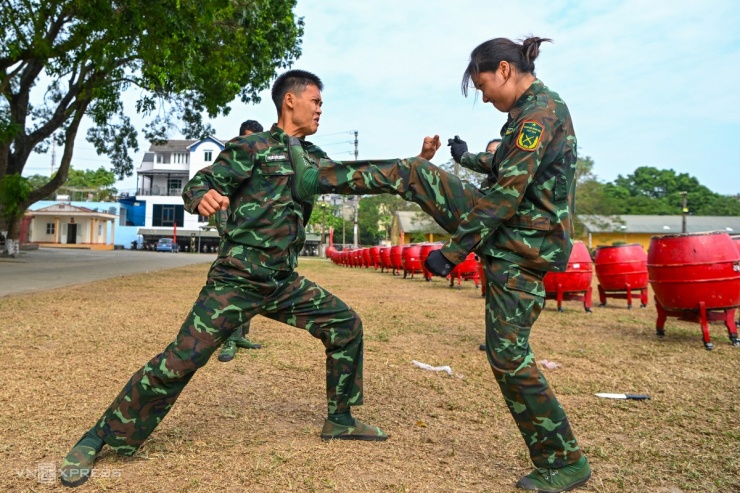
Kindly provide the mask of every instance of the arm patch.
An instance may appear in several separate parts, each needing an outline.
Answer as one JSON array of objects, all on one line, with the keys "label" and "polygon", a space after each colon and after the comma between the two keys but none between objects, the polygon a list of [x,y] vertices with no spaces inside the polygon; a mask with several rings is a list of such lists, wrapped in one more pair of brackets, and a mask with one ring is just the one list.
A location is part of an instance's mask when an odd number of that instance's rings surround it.
[{"label": "arm patch", "polygon": [[543,128],[537,121],[525,121],[522,126],[516,140],[516,146],[525,151],[535,151],[539,145],[542,133],[543,133]]}]

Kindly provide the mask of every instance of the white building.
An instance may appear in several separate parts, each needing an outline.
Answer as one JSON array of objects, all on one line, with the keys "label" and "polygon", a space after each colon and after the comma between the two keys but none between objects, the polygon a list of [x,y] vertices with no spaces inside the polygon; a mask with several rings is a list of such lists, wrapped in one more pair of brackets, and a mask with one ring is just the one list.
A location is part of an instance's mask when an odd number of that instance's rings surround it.
[{"label": "white building", "polygon": [[225,146],[224,142],[211,137],[200,140],[171,140],[163,145],[152,144],[145,154],[137,171],[137,201],[145,205],[144,228],[157,228],[174,229],[175,225],[185,234],[198,231],[200,227],[207,224],[207,218],[185,212],[181,194],[186,183],[194,176],[197,171],[211,164],[218,154]]}]

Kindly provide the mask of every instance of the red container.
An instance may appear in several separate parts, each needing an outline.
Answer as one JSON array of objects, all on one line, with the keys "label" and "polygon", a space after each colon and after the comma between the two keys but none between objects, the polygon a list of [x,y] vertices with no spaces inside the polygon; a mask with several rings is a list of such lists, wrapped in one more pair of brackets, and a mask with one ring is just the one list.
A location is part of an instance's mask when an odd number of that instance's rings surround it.
[{"label": "red container", "polygon": [[376,271],[380,266],[380,247],[378,246],[374,246],[370,248],[371,264]]},{"label": "red container", "polygon": [[657,299],[663,308],[670,310],[698,310],[701,302],[708,309],[720,309],[740,306],[740,254],[735,244],[728,234],[723,232],[671,235],[652,237],[648,254],[648,269],[650,283]]},{"label": "red container", "polygon": [[597,248],[595,256],[595,271],[599,283],[598,287],[601,306],[605,306],[607,297],[627,299],[629,309],[632,305],[632,292],[637,290],[641,298],[641,307],[647,306],[648,271],[647,266],[647,255],[642,246],[638,244],[603,246]]},{"label": "red container", "polygon": [[380,247],[379,255],[380,255],[381,268],[381,272],[384,272],[386,270],[392,270],[391,255],[391,247]]},{"label": "red container", "polygon": [[362,262],[363,262],[361,249],[355,249],[357,250],[353,250],[352,261],[353,259],[353,267],[362,267]]},{"label": "red container", "polygon": [[371,267],[373,265],[371,255],[370,248],[363,248],[362,251],[362,262],[364,267],[367,268]]},{"label": "red container", "polygon": [[566,270],[562,272],[549,272],[543,277],[547,299],[557,299],[557,311],[563,311],[562,300],[583,300],[585,312],[591,312],[591,304],[593,268],[593,263],[588,250],[584,243],[580,241],[575,241],[573,247]]},{"label": "red container", "polygon": [[462,279],[475,281],[474,282],[477,289],[479,286],[479,272],[477,258],[476,254],[472,253],[469,253],[464,261],[459,264],[451,271],[449,276],[450,280],[450,287],[453,287],[456,278],[458,282],[458,288],[461,288],[461,281]]},{"label": "red container", "polygon": [[418,244],[412,244],[403,249],[402,256],[403,269],[404,273],[404,278],[406,278],[407,274],[411,274],[412,279],[415,273],[422,273],[422,270],[420,260],[420,256],[421,246]]},{"label": "red container", "polygon": [[424,266],[424,264],[428,256],[431,251],[441,249],[443,245],[442,243],[426,243],[420,245],[420,262],[422,270],[424,277],[427,281],[431,281],[432,276],[430,272],[428,272]]},{"label": "red container", "polygon": [[396,275],[403,270],[402,257],[402,253],[405,245],[396,245],[391,247],[390,255],[391,265],[393,269],[393,274]]},{"label": "red container", "polygon": [[667,317],[676,317],[683,320],[700,322],[706,349],[713,349],[708,330],[708,322],[713,320],[724,321],[733,345],[740,345],[735,322],[735,312],[740,303],[740,254],[735,243],[726,232],[701,233],[659,236],[652,237],[648,255],[649,280],[655,294],[658,317],[656,328],[658,336],[664,336],[664,325]]},{"label": "red container", "polygon": [[735,244],[739,251],[740,251],[740,235],[734,235],[736,236],[732,236],[732,238],[735,243]]}]

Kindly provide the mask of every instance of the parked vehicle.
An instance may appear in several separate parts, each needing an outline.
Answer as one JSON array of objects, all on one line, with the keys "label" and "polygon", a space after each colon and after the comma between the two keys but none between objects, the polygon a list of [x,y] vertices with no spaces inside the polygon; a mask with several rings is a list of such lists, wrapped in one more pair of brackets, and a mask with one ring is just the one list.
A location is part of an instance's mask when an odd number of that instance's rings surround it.
[{"label": "parked vehicle", "polygon": [[162,238],[157,241],[156,250],[158,252],[164,252],[177,253],[178,249],[177,244],[170,238]]}]

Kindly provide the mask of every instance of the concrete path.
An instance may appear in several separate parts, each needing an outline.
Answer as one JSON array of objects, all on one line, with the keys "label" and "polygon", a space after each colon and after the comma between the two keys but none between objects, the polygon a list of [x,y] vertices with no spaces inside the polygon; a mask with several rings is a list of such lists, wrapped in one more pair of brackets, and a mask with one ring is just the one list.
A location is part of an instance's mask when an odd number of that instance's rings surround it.
[{"label": "concrete path", "polygon": [[0,297],[50,289],[71,285],[82,284],[97,280],[126,275],[160,270],[201,263],[211,263],[217,258],[215,254],[164,253],[123,250],[103,251],[50,248],[41,248],[33,251],[22,251],[18,258],[0,257]]}]

